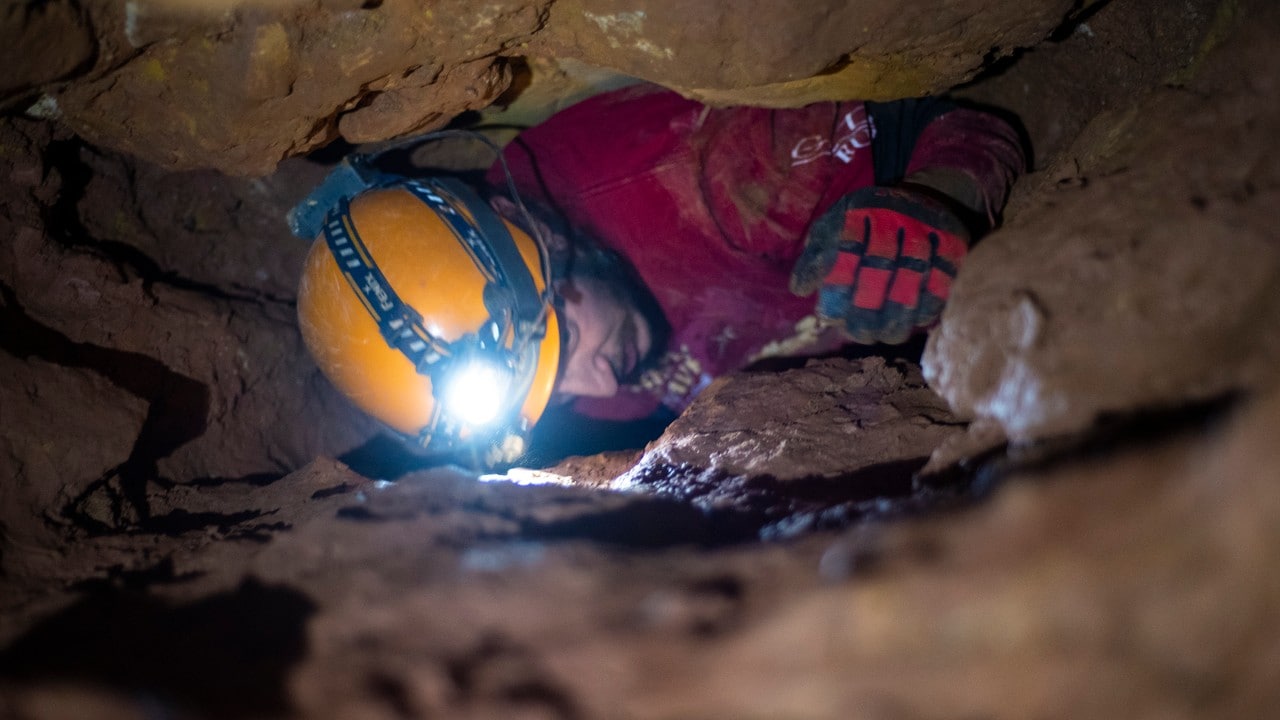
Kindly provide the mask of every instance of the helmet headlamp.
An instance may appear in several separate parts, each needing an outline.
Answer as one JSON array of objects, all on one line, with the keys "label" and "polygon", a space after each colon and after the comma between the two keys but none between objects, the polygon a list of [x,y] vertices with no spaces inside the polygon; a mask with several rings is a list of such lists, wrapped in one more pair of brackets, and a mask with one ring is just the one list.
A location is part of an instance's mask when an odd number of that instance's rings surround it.
[{"label": "helmet headlamp", "polygon": [[509,392],[510,375],[496,364],[479,359],[473,359],[451,373],[445,388],[443,402],[445,412],[471,427],[485,427],[498,418],[504,408],[503,396]]},{"label": "helmet headlamp", "polygon": [[[407,375],[400,383],[428,413],[392,425],[402,433],[415,435],[419,445],[435,452],[471,449],[489,465],[511,460],[524,448],[524,435],[541,412],[550,393],[558,352],[554,318],[551,309],[550,275],[544,243],[520,234],[521,247],[504,221],[467,186],[448,178],[413,180],[384,178],[368,192],[378,200],[342,197],[325,219],[320,234],[346,283],[375,322],[382,341],[393,351],[380,364],[399,354],[411,364],[414,381]],[[393,257],[402,258],[400,265],[388,265],[400,286],[395,288],[379,265],[387,235],[380,229],[367,245],[360,234],[383,226],[368,223],[379,217],[420,217],[415,223],[431,225],[455,241],[416,246],[397,239]],[[441,309],[456,301],[475,309],[476,301],[422,289],[457,282],[459,272],[482,282],[480,304],[486,317],[482,322],[445,329],[436,325]],[[403,273],[403,258],[416,257],[428,263],[435,252],[472,266],[431,280]],[[346,371],[340,355],[321,366],[336,370],[347,387],[358,390],[367,384]],[[359,404],[376,409],[397,403],[383,391],[378,402],[353,394]],[[369,202],[401,214],[374,216]],[[313,354],[330,352],[325,343],[309,341]],[[402,370],[384,371],[380,375],[401,377]],[[304,321],[304,336],[310,336]]]},{"label": "helmet headlamp", "polygon": [[482,433],[502,421],[507,421],[518,408],[517,397],[522,395],[517,387],[518,358],[492,341],[499,339],[499,328],[492,320],[476,335],[454,343],[460,349],[446,365],[433,373],[433,385],[442,416],[436,427],[457,427],[462,435]]}]

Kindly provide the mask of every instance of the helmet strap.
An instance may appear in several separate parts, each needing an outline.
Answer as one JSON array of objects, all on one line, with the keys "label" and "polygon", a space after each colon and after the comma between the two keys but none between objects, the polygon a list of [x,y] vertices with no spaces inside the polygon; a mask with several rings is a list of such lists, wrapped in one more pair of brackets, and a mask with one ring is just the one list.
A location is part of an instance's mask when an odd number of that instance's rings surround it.
[{"label": "helmet strap", "polygon": [[[494,320],[513,322],[519,337],[540,339],[545,331],[545,302],[509,230],[498,215],[467,185],[452,178],[434,178],[425,181],[415,180],[405,181],[404,186],[429,206],[443,219],[470,254],[488,282],[484,296],[486,306]],[[459,212],[458,207],[466,209],[469,219]]]},{"label": "helmet strap", "polygon": [[[484,302],[492,320],[480,328],[486,336],[471,335],[449,343],[427,330],[418,311],[402,301],[375,261],[352,221],[349,201],[343,198],[325,221],[322,234],[343,276],[371,315],[388,345],[404,354],[420,374],[431,376],[433,391],[441,387],[454,360],[463,361],[468,353],[483,352],[508,367],[514,376],[516,395],[524,396],[536,365],[533,340],[541,339],[546,333],[546,306],[510,232],[493,211],[462,183],[443,178],[429,181],[407,181],[401,184],[440,217],[467,251],[486,280]],[[417,435],[418,445],[450,449],[460,441],[461,428],[443,411],[444,402],[436,402],[429,422]],[[508,446],[514,429],[509,423],[494,436]],[[514,331],[509,350],[505,347],[509,331]]]},{"label": "helmet strap", "polygon": [[449,344],[426,330],[418,313],[402,301],[373,259],[352,222],[348,200],[341,199],[336,213],[331,213],[323,228],[323,236],[340,270],[376,322],[383,337],[390,346],[399,350],[412,362],[419,372],[429,371],[432,366],[452,354]]}]

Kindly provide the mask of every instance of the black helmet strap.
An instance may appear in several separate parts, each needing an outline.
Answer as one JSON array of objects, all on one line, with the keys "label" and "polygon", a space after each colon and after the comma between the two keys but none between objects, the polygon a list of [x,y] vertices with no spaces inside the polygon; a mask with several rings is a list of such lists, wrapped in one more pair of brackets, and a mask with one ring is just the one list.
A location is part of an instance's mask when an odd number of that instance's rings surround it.
[{"label": "black helmet strap", "polygon": [[[546,319],[544,302],[510,232],[495,213],[462,183],[443,177],[425,181],[413,180],[387,185],[387,189],[403,187],[428,206],[441,219],[472,258],[485,279],[484,303],[491,319],[474,334],[449,343],[427,330],[418,311],[402,301],[378,266],[356,228],[350,212],[350,202],[344,198],[325,220],[322,234],[340,270],[375,321],[386,343],[406,356],[419,373],[431,376],[433,389],[441,387],[450,361],[477,349],[498,358],[505,358],[518,383],[527,387],[535,363],[528,362],[537,348],[530,342],[545,337]],[[442,398],[438,398],[431,422],[419,432],[418,443],[451,446],[457,429],[442,414]],[[515,335],[511,353],[504,348],[503,338],[514,324]]]},{"label": "black helmet strap", "polygon": [[[499,216],[467,185],[455,179],[441,177],[428,180],[409,180],[403,185],[436,212],[468,251],[486,279],[485,305],[491,317],[500,322],[508,317],[513,321],[518,335],[541,337],[544,330],[544,302],[536,287],[534,280],[510,232]],[[465,208],[471,219],[462,216],[458,207]]]},{"label": "black helmet strap", "polygon": [[355,227],[347,199],[342,199],[335,211],[330,213],[323,227],[323,236],[341,272],[376,322],[383,337],[389,345],[403,353],[413,364],[419,373],[429,374],[435,364],[453,354],[449,343],[434,335],[425,328],[419,313],[402,301],[375,262]]}]

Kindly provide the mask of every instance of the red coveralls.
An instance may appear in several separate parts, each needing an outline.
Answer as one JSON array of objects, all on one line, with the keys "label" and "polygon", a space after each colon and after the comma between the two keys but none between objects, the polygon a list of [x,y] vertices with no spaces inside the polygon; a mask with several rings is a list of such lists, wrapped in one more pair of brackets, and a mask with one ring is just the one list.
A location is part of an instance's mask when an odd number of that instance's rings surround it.
[{"label": "red coveralls", "polygon": [[[849,341],[836,330],[798,332],[798,325],[814,313],[815,298],[791,295],[788,279],[810,223],[844,194],[878,181],[872,145],[876,131],[863,102],[822,103],[788,110],[741,107],[715,109],[654,86],[641,85],[596,96],[564,110],[525,132],[504,153],[520,194],[563,212],[570,225],[626,257],[653,293],[672,328],[666,356],[659,369],[607,399],[579,398],[573,409],[591,417],[619,421],[647,417],[662,405],[677,414],[716,376],[742,367],[763,354],[807,355],[832,350]],[[984,113],[956,108],[932,120],[914,143],[904,173],[940,165],[964,170],[980,182],[991,214],[999,208],[1022,161],[1013,129]],[[498,165],[487,176],[494,189],[505,192],[505,180]]]}]

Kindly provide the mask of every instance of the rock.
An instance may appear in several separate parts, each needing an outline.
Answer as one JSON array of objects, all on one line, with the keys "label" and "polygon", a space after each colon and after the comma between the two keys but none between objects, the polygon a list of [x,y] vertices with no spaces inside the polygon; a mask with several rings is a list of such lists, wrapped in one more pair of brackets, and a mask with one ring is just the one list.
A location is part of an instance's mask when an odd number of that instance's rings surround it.
[{"label": "rock", "polygon": [[[312,5],[266,3],[232,13],[225,3],[92,4],[87,19],[66,18],[80,34],[90,20],[100,50],[93,60],[30,75],[21,82],[47,93],[45,116],[56,116],[89,141],[174,169],[213,168],[240,175],[266,175],[282,160],[321,147],[340,137],[356,144],[439,128],[463,112],[490,107],[510,86],[509,58],[567,58],[667,85],[706,102],[794,106],[825,99],[884,99],[938,92],[974,76],[986,63],[1038,42],[1077,5],[1069,0],[933,1],[908,7],[889,0],[827,1],[801,6],[720,0],[692,5],[666,0],[620,3],[615,0],[487,0],[483,3],[366,2],[330,0]],[[27,26],[20,40],[36,46],[36,26]],[[55,86],[47,82],[74,70],[81,73]]]},{"label": "rock", "polygon": [[[0,386],[0,427],[4,428],[0,446],[0,573],[11,578],[49,575],[58,561],[57,544],[71,521],[63,511],[94,485],[111,479],[132,453],[147,414],[148,403],[89,369],[59,365],[37,357],[21,359],[0,351],[0,374],[6,379]],[[15,591],[3,594],[6,609],[18,603],[20,594]],[[108,516],[112,510],[108,507],[101,513]]]},{"label": "rock", "polygon": [[864,514],[884,515],[952,500],[954,487],[937,497],[914,479],[932,453],[948,439],[963,435],[963,424],[951,415],[942,400],[924,385],[918,366],[901,360],[889,365],[883,358],[871,357],[859,360],[835,359],[812,361],[803,368],[774,373],[741,373],[716,379],[646,452],[634,466],[611,483],[611,488],[652,492],[693,500],[701,507],[761,514],[769,520],[765,535],[790,534],[818,526],[843,525]]},{"label": "rock", "polygon": [[716,104],[797,106],[820,100],[856,98],[882,100],[940,92],[972,76],[986,61],[1039,42],[1072,9],[1071,3],[1050,0],[1035,3],[999,2],[926,3],[907,6],[887,0],[829,1],[784,6],[767,1],[686,4],[673,0],[621,3],[614,0],[579,0],[552,4],[547,30],[534,36],[533,45],[681,90],[687,95]]},{"label": "rock", "polygon": [[96,49],[93,29],[86,14],[77,3],[68,1],[34,3],[6,3],[0,10],[0,28],[4,29],[4,42],[0,42],[0,66],[6,69],[0,77],[0,109],[28,98],[32,90],[80,71],[91,62]]},{"label": "rock", "polygon": [[[1280,706],[1280,635],[1279,396],[1269,352],[1265,210],[1276,201],[1274,45],[1280,14],[1271,0],[1231,0],[1244,32],[1225,22],[1187,64],[1196,72],[1132,106],[1101,90],[1084,104],[1111,106],[1061,160],[1030,179],[1007,233],[1031,249],[993,237],[974,251],[951,308],[974,344],[962,345],[944,323],[946,391],[987,407],[966,363],[1020,366],[1064,403],[980,415],[970,435],[912,363],[831,358],[788,372],[727,377],[641,458],[654,475],[631,474],[632,493],[605,489],[640,453],[581,458],[554,468],[593,480],[533,473],[485,479],[445,466],[383,482],[330,457],[386,455],[389,443],[345,453],[351,412],[304,362],[291,323],[288,269],[298,250],[268,222],[324,170],[299,159],[260,183],[133,164],[26,120],[0,121],[0,278],[0,442],[1,492],[0,717],[595,718],[1231,718],[1275,717]],[[1009,426],[1022,441],[982,468],[987,493],[961,506],[915,471],[934,446],[935,463],[962,461],[998,440]],[[1088,420],[1097,412],[1135,414],[1150,398],[1177,403],[1241,387],[1232,401],[1176,407],[1179,423],[1146,423],[1130,435]],[[1107,36],[1103,19],[1147,0],[1104,5],[1088,21],[1119,53],[1166,25],[1137,23]],[[153,14],[118,32],[144,54],[184,25]],[[293,70],[278,40],[296,27],[263,21],[258,53]],[[246,74],[255,98],[279,91],[281,74]],[[1041,118],[1082,100],[1073,94],[1040,98]],[[1238,278],[1229,288],[1211,250],[1229,250]],[[1009,258],[1029,282],[1000,280],[997,258]],[[341,0],[325,9],[365,17],[358,0]],[[213,6],[223,29],[249,16]],[[1147,379],[1129,333],[1149,345]],[[22,485],[36,468],[57,486]],[[967,314],[989,300],[987,325]],[[11,526],[37,541],[12,543]],[[1036,443],[1054,427],[1072,434]],[[1099,352],[1117,343],[1114,367]]]},{"label": "rock", "polygon": [[922,462],[946,438],[960,431],[959,425],[940,398],[925,385],[918,366],[904,362],[889,364],[879,356],[857,360],[834,359],[810,362],[803,368],[776,373],[744,373],[723,377],[696,398],[694,403],[641,458],[640,465],[660,464],[672,467],[694,467],[735,475],[767,476],[783,481],[837,476],[878,464],[912,460]]},{"label": "rock", "polygon": [[867,708],[872,717],[932,717],[941,708],[960,716],[1011,718],[1080,713],[1100,718],[1130,707],[1165,717],[1233,717],[1267,715],[1277,706],[1277,667],[1243,660],[1277,652],[1275,605],[1280,589],[1267,570],[1277,559],[1279,506],[1273,480],[1280,456],[1271,437],[1280,418],[1280,395],[1273,393],[1237,415],[1223,433],[1209,438],[1170,438],[1155,447],[1134,448],[1109,455],[1104,462],[1071,463],[1048,471],[1020,471],[988,506],[944,521],[884,528],[871,548],[888,561],[781,606],[758,625],[723,642],[710,643],[690,662],[704,670],[689,678],[675,672],[638,682],[627,708],[630,717],[828,718],[847,708]]},{"label": "rock", "polygon": [[[232,15],[216,5],[205,8],[162,7],[152,12],[131,40],[137,50],[54,94],[67,124],[91,141],[177,169],[215,168],[244,175],[266,175],[283,159],[326,144],[346,131],[353,142],[385,139],[396,134],[437,128],[464,111],[487,107],[507,85],[495,55],[509,43],[516,43],[538,27],[538,5],[494,0],[478,7],[466,2],[425,7],[419,2],[328,3],[312,8],[290,5],[266,5]],[[99,15],[120,12],[113,6],[99,6]]]},{"label": "rock", "polygon": [[1273,130],[1280,122],[1280,63],[1249,50],[1246,42],[1223,49],[1218,55],[1248,53],[1228,67],[1210,64],[1194,86],[1214,99],[1178,88],[1156,90],[1132,109],[1097,119],[1048,176],[1075,178],[1045,192],[1040,205],[1024,210],[1009,226],[985,239],[967,259],[939,328],[931,337],[923,361],[925,377],[960,415],[996,421],[1015,442],[1080,431],[1104,414],[1198,402],[1240,390],[1257,390],[1276,381],[1280,350],[1280,244],[1276,240],[1272,209],[1280,199],[1280,145]]}]

